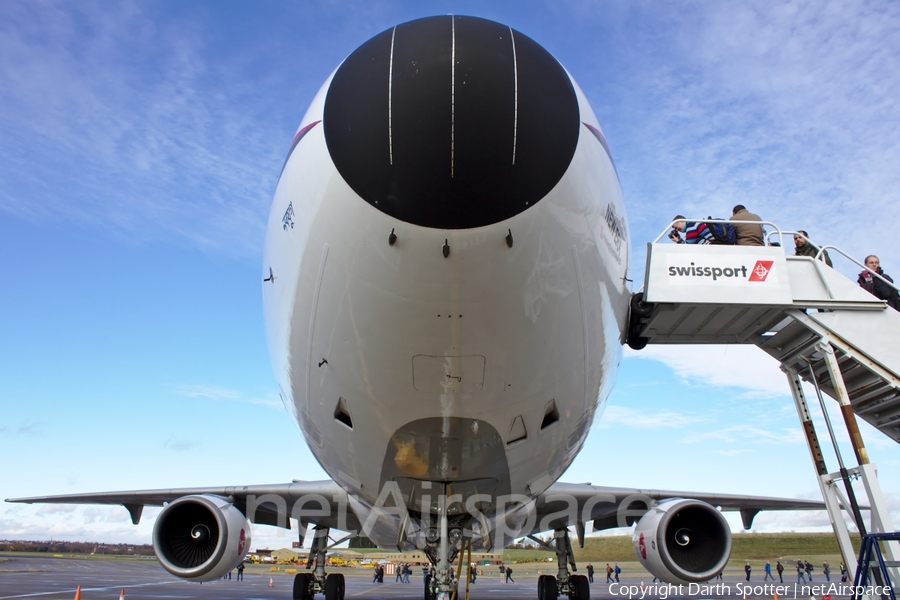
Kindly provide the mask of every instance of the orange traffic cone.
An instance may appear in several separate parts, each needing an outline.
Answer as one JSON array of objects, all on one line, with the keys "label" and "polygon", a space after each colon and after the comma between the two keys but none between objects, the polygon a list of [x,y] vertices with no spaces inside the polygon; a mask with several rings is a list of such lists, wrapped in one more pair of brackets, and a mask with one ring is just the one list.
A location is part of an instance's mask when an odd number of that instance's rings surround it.
[{"label": "orange traffic cone", "polygon": [[642,579],[641,578],[640,586],[641,590],[644,590],[645,586],[644,584],[644,580]]},{"label": "orange traffic cone", "polygon": [[776,591],[773,595],[773,600],[779,600],[777,592]]},{"label": "orange traffic cone", "polygon": [[125,598],[125,591],[123,588],[120,593],[119,600],[124,600]]},{"label": "orange traffic cone", "polygon": [[76,590],[74,600],[81,600],[81,592],[80,585],[78,585]]},{"label": "orange traffic cone", "polygon": [[274,587],[273,580],[273,579],[274,578],[270,577],[269,587]]}]

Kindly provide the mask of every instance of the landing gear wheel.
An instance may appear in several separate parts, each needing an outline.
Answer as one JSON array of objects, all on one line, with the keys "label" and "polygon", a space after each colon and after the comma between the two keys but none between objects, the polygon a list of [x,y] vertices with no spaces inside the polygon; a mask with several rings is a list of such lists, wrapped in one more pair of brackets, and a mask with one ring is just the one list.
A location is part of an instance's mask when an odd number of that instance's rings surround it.
[{"label": "landing gear wheel", "polygon": [[570,598],[573,600],[589,600],[590,596],[590,585],[587,577],[582,575],[571,575],[569,580],[572,591]]},{"label": "landing gear wheel", "polygon": [[424,594],[424,600],[435,600],[435,595],[431,589],[431,575],[427,574],[424,579],[425,579]]},{"label": "landing gear wheel", "polygon": [[542,600],[558,600],[558,589],[556,577],[549,575],[544,575],[539,578],[538,585],[539,586],[538,593],[538,597]]},{"label": "landing gear wheel", "polygon": [[538,600],[544,600],[544,594],[543,582],[547,575],[540,575],[538,579],[537,590],[538,596]]},{"label": "landing gear wheel", "polygon": [[313,596],[309,591],[309,584],[311,579],[311,575],[304,573],[300,573],[295,576],[294,580],[292,596],[294,600],[312,600]]},{"label": "landing gear wheel", "polygon": [[337,574],[330,574],[326,577],[325,588],[325,596],[326,600],[343,600],[344,596],[344,580],[343,575]]}]

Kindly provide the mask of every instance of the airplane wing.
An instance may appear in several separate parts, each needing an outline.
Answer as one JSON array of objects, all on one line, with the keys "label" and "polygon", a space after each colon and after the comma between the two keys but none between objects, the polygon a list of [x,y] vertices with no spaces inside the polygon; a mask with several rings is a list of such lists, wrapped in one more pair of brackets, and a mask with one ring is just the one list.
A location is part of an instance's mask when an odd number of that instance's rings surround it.
[{"label": "airplane wing", "polygon": [[595,531],[599,530],[631,525],[658,503],[670,499],[687,499],[698,500],[725,511],[740,511],[744,528],[749,530],[756,515],[763,510],[825,510],[825,504],[821,501],[758,496],[737,495],[596,486],[588,484],[574,484],[557,482],[537,498],[535,507],[536,517],[532,534],[548,530],[575,526],[579,542],[583,543],[585,524],[591,522]]},{"label": "airplane wing", "polygon": [[20,503],[89,504],[122,505],[129,511],[133,524],[139,523],[144,506],[161,506],[186,496],[204,495],[224,498],[245,514],[252,523],[276,526],[291,529],[290,517],[298,518],[304,526],[310,523],[345,530],[356,530],[360,528],[352,510],[346,510],[349,500],[346,492],[332,480],[316,481],[296,481],[286,484],[144,490],[13,498],[5,501]]},{"label": "airplane wing", "polygon": [[[253,523],[275,526],[291,529],[290,517],[298,518],[304,530],[309,523],[346,531],[360,531],[362,527],[352,510],[347,510],[350,500],[346,491],[332,480],[296,481],[286,484],[164,489],[13,498],[6,501],[20,503],[95,504],[122,505],[129,511],[133,524],[139,523],[144,506],[162,506],[186,496],[204,495],[220,497],[231,503]],[[825,510],[824,502],[819,501],[770,497],[598,486],[557,482],[536,498],[533,525],[520,535],[534,534],[549,530],[575,527],[579,542],[583,543],[586,523],[592,523],[594,531],[631,525],[658,503],[672,499],[688,499],[701,501],[725,511],[739,511],[745,529],[749,529],[756,514],[763,510]]]}]

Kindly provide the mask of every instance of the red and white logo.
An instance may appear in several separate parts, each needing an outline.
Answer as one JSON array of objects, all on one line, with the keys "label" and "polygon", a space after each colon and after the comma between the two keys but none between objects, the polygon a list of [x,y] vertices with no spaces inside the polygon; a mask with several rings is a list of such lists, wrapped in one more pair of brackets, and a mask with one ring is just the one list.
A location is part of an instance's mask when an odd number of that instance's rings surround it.
[{"label": "red and white logo", "polygon": [[751,271],[748,280],[750,282],[765,282],[767,277],[771,271],[774,261],[770,261],[758,260]]},{"label": "red and white logo", "polygon": [[246,540],[245,531],[244,529],[241,529],[239,536],[237,552],[239,556],[243,554]]},{"label": "red and white logo", "polygon": [[647,557],[645,541],[643,532],[639,536],[639,542],[638,540],[639,550],[641,555],[643,559],[646,559]]}]

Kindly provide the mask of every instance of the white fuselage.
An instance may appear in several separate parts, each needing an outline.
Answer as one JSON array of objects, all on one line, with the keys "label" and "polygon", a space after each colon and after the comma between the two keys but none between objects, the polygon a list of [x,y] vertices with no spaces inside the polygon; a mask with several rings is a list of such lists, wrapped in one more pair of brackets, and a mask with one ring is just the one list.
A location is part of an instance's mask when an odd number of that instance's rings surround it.
[{"label": "white fuselage", "polygon": [[[559,477],[573,461],[616,377],[630,299],[625,211],[615,169],[604,147],[586,125],[599,129],[595,115],[576,84],[582,124],[575,154],[565,175],[546,197],[520,214],[496,224],[471,229],[445,230],[415,226],[391,217],[360,199],[337,172],[327,149],[321,121],[328,80],[301,122],[300,131],[308,128],[287,161],[276,190],[267,229],[263,292],[268,343],[282,397],[323,469],[362,504],[372,505],[386,481],[397,477],[444,482],[499,478],[497,492],[537,496]],[[469,468],[480,448],[444,451],[434,437],[461,437],[444,424],[455,418],[474,433],[496,430],[506,467],[491,472],[491,461]],[[439,423],[419,436],[408,429],[420,422]],[[546,415],[555,409],[559,419],[542,430]]]}]

